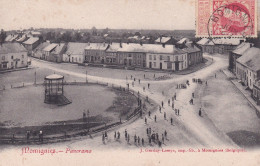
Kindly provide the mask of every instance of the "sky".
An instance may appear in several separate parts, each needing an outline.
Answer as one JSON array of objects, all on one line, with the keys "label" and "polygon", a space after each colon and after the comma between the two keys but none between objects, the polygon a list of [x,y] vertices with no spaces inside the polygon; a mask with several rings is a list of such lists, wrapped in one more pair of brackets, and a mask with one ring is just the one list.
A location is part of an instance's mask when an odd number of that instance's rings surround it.
[{"label": "sky", "polygon": [[5,30],[20,29],[26,29],[31,27],[38,28],[69,28],[78,29],[91,28],[94,26],[99,29],[102,29],[107,27],[113,29],[161,29],[165,30],[186,29],[195,29],[195,0],[7,0],[0,0],[0,22],[1,20],[0,28]]}]

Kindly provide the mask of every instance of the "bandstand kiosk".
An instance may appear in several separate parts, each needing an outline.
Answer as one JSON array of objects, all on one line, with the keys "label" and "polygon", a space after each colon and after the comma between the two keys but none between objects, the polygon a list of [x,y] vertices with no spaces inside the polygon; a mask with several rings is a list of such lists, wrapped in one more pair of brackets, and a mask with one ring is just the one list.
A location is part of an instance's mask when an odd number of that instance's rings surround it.
[{"label": "bandstand kiosk", "polygon": [[52,75],[47,76],[44,78],[45,94],[45,98],[44,102],[48,104],[52,104],[63,105],[71,103],[64,95],[64,76],[56,74],[52,74]]}]

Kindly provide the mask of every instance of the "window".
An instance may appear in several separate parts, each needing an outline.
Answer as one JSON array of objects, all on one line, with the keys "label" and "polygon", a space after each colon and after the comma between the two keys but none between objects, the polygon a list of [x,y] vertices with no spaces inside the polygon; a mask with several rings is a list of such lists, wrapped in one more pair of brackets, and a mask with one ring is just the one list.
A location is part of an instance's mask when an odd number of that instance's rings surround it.
[{"label": "window", "polygon": [[162,60],[162,55],[160,55],[160,60]]},{"label": "window", "polygon": [[152,60],[152,55],[149,55],[149,60]]},{"label": "window", "polygon": [[156,62],[154,62],[154,67],[156,67]]},{"label": "window", "polygon": [[13,55],[12,54],[11,59],[13,59]]},{"label": "window", "polygon": [[2,60],[5,60],[5,56],[2,56]]},{"label": "window", "polygon": [[156,55],[154,55],[154,60],[156,60]]},{"label": "window", "polygon": [[131,54],[129,54],[128,57],[131,57]]},{"label": "window", "polygon": [[167,56],[167,60],[170,61],[170,56]]}]

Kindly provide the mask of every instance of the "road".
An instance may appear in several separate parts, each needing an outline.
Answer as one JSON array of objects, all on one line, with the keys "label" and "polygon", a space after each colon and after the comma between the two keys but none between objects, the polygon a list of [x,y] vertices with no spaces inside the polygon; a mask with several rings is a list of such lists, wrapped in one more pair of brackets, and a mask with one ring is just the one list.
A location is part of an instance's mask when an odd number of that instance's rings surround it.
[{"label": "road", "polygon": [[[108,132],[109,139],[107,140],[105,146],[102,142],[102,137],[101,133],[91,139],[89,138],[68,142],[65,143],[65,144],[71,148],[75,148],[85,146],[99,148],[97,147],[103,148],[104,146],[114,148],[121,148],[126,146],[130,148],[135,148],[136,146],[133,141],[134,135],[144,138],[146,146],[148,141],[146,133],[146,129],[150,126],[154,133],[158,133],[160,139],[165,130],[167,131],[167,139],[162,146],[176,146],[180,147],[187,146],[193,146],[219,147],[236,146],[226,135],[217,129],[211,121],[204,116],[200,117],[194,105],[189,104],[192,94],[195,90],[200,85],[196,83],[192,83],[192,78],[196,78],[205,79],[221,69],[226,68],[228,64],[226,60],[220,57],[212,57],[214,62],[209,66],[190,74],[178,76],[171,79],[159,81],[142,80],[140,85],[136,82],[134,87],[131,86],[131,80],[127,80],[130,84],[130,88],[136,92],[140,92],[142,95],[147,96],[159,105],[164,101],[164,107],[161,114],[158,110],[150,115],[152,117],[145,116],[148,120],[146,125],[143,118],[138,119],[132,123],[123,125]],[[32,66],[43,68],[47,68],[57,72],[67,74],[78,77],[82,80],[82,78],[86,78],[86,75],[82,73],[59,68],[59,64],[55,64],[47,62],[35,60],[32,60]],[[100,77],[89,75],[87,77],[88,81],[96,82],[97,81],[124,87],[126,86],[126,80],[109,78]],[[174,103],[176,108],[180,109],[180,114],[178,117],[169,105],[168,107],[168,99],[171,99],[175,92],[177,96],[177,99]],[[184,83],[189,79],[190,85],[185,89],[175,89],[177,84]],[[120,141],[114,141],[114,130],[121,132],[121,137]],[[127,143],[124,139],[124,133],[125,129],[130,135],[130,143]],[[151,83],[151,88],[147,90],[146,84]],[[173,125],[170,124],[170,118],[173,118]],[[157,117],[157,122],[153,121],[155,116]],[[55,146],[64,146],[64,143],[63,144],[58,144]],[[143,91],[143,87],[146,87],[146,91]],[[166,113],[166,119],[164,119],[164,113]],[[208,55],[204,55],[204,57],[211,57]],[[165,94],[161,94],[163,90]],[[158,146],[154,144],[151,146]]]}]

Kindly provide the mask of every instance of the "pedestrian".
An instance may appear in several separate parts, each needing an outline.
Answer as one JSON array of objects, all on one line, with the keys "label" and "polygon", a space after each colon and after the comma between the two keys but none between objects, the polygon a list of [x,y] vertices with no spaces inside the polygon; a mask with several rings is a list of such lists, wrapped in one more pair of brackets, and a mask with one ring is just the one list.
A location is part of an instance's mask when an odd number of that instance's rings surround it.
[{"label": "pedestrian", "polygon": [[103,133],[102,138],[103,145],[105,142],[105,137]]},{"label": "pedestrian", "polygon": [[199,116],[203,116],[200,114],[202,114],[201,109],[201,107],[199,111]]},{"label": "pedestrian", "polygon": [[127,130],[125,128],[125,138],[127,141]]},{"label": "pedestrian", "polygon": [[164,112],[164,118],[166,121],[166,112]]},{"label": "pedestrian", "polygon": [[27,131],[26,136],[27,134],[27,143],[29,141],[30,135],[30,131]]},{"label": "pedestrian", "polygon": [[147,118],[145,116],[145,124],[147,124]]},{"label": "pedestrian", "polygon": [[168,99],[168,106],[170,106],[170,99]]},{"label": "pedestrian", "polygon": [[205,83],[207,87],[207,80]]},{"label": "pedestrian", "polygon": [[144,146],[144,139],[142,138],[141,142],[142,140],[142,146]]},{"label": "pedestrian", "polygon": [[138,140],[138,145],[140,145],[140,137],[138,135],[137,142]]},{"label": "pedestrian", "polygon": [[144,80],[145,78],[145,73],[144,75]]},{"label": "pedestrian", "polygon": [[171,125],[173,125],[173,118],[171,116]]},{"label": "pedestrian", "polygon": [[140,85],[140,79],[138,80],[139,82]]},{"label": "pedestrian", "polygon": [[162,100],[161,106],[162,104],[162,108],[163,108],[164,102]]},{"label": "pedestrian", "polygon": [[131,76],[131,81],[132,79],[132,74]]},{"label": "pedestrian", "polygon": [[148,83],[148,89],[150,89],[150,83]]},{"label": "pedestrian", "polygon": [[107,131],[105,131],[105,138],[107,139],[108,138]]},{"label": "pedestrian", "polygon": [[136,81],[136,78],[134,78],[134,81]]},{"label": "pedestrian", "polygon": [[164,134],[166,139],[167,139],[167,131],[165,130]]},{"label": "pedestrian", "polygon": [[117,135],[119,140],[120,138],[120,132],[118,130],[118,134]]},{"label": "pedestrian", "polygon": [[178,116],[180,112],[180,111],[178,108]]},{"label": "pedestrian", "polygon": [[162,142],[164,145],[164,137],[162,133]]},{"label": "pedestrian", "polygon": [[174,100],[176,100],[176,92],[174,95]]},{"label": "pedestrian", "polygon": [[149,129],[148,128],[146,130],[148,136],[149,133]]},{"label": "pedestrian", "polygon": [[145,92],[145,87],[143,87],[143,91]]},{"label": "pedestrian", "polygon": [[149,144],[151,144],[151,137],[149,137]]},{"label": "pedestrian", "polygon": [[215,79],[216,77],[216,72],[215,74]]},{"label": "pedestrian", "polygon": [[135,134],[134,139],[135,144],[137,140],[137,136]]},{"label": "pedestrian", "polygon": [[12,142],[14,145],[15,139],[15,134],[13,134],[12,137]]},{"label": "pedestrian", "polygon": [[129,144],[130,139],[130,135],[128,133],[127,140]]},{"label": "pedestrian", "polygon": [[174,109],[174,103],[172,101],[172,109]]},{"label": "pedestrian", "polygon": [[151,134],[151,126],[149,129],[149,134]]},{"label": "pedestrian", "polygon": [[159,136],[157,132],[156,135],[156,140],[159,140]]},{"label": "pedestrian", "polygon": [[148,115],[150,118],[151,113],[149,110]]},{"label": "pedestrian", "polygon": [[156,114],[154,118],[155,122],[156,122]]},{"label": "pedestrian", "polygon": [[43,132],[41,130],[39,133],[39,141],[42,142],[43,142]]},{"label": "pedestrian", "polygon": [[114,139],[116,139],[116,130],[114,134]]},{"label": "pedestrian", "polygon": [[193,94],[195,93],[192,93],[192,97],[193,99],[195,95]]},{"label": "pedestrian", "polygon": [[159,106],[159,110],[161,114],[161,106]]}]

